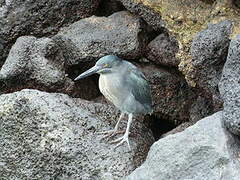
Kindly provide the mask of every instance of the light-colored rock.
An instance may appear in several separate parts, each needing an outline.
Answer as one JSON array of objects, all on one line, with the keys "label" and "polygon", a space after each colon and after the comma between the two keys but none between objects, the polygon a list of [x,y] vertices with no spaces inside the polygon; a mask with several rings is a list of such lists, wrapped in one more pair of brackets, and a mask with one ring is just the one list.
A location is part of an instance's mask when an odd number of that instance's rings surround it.
[{"label": "light-colored rock", "polygon": [[[88,99],[95,98],[99,95],[99,92],[96,84],[94,80],[90,79],[81,82],[81,87],[79,84],[75,84],[68,76],[67,68],[63,54],[63,51],[59,47],[52,39],[48,38],[38,38],[31,36],[23,36],[18,38],[16,42],[11,49],[8,57],[5,62],[0,71],[0,78],[1,82],[5,85],[0,91],[3,92],[11,92],[22,89],[27,88],[32,88],[46,91],[51,92],[62,92],[74,95],[75,96],[84,98]],[[83,84],[86,84],[92,88],[86,90]]]},{"label": "light-colored rock", "polygon": [[194,125],[179,133],[173,135],[169,135],[166,137],[159,140],[153,144],[144,163],[126,178],[128,180],[164,180],[168,179],[173,180],[230,180],[240,180],[239,146],[236,146],[238,142],[226,132],[221,123],[222,115],[221,111],[199,121]]},{"label": "light-colored rock", "polygon": [[[109,106],[101,105],[97,105],[77,99],[73,99],[66,95],[54,93],[48,93],[35,90],[25,90],[9,94],[0,95],[0,177],[4,179],[81,179],[85,180],[90,179],[107,179],[105,180],[119,179],[127,175],[137,167],[142,162],[148,148],[153,141],[151,134],[141,123],[134,123],[133,134],[135,127],[138,133],[129,139],[132,147],[132,152],[129,152],[127,145],[122,146],[114,150],[114,145],[104,141],[100,141],[101,137],[95,132],[106,130],[113,128],[108,125],[108,121],[116,121],[115,117],[118,115],[115,109]],[[107,122],[104,117],[109,117]],[[101,114],[106,115],[102,118],[101,119]]]},{"label": "light-colored rock", "polygon": [[6,89],[1,89],[1,91],[6,91],[13,88],[18,89],[22,87],[28,87],[35,88],[46,89],[50,91],[58,89],[60,91],[65,89],[65,93],[67,88],[71,89],[74,83],[66,76],[64,66],[65,65],[63,56],[61,51],[54,41],[49,38],[40,38],[38,39],[32,36],[21,36],[16,42],[12,48],[7,59],[2,67],[0,71],[0,78],[6,85]]},{"label": "light-colored rock", "polygon": [[224,67],[221,80],[219,86],[220,92],[224,102],[224,106],[223,115],[224,124],[230,131],[231,132],[239,136],[240,134],[240,79],[239,81],[240,73],[240,35],[236,36],[231,42],[229,47],[227,60],[224,66]]}]

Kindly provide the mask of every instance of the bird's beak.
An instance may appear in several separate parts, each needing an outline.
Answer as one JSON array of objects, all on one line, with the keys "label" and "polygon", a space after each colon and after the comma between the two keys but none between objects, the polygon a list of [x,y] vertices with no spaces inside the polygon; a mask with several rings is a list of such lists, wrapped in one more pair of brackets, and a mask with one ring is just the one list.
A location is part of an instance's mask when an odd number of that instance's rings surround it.
[{"label": "bird's beak", "polygon": [[102,69],[102,67],[100,66],[95,66],[97,65],[94,66],[88,70],[84,72],[74,79],[76,81],[80,79],[84,78],[98,72],[98,71]]}]

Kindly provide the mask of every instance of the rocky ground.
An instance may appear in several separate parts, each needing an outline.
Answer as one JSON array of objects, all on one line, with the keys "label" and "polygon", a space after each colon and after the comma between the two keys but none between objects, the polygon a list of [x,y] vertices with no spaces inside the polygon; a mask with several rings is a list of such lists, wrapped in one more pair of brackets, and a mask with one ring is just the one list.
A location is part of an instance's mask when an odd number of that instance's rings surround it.
[{"label": "rocky ground", "polygon": [[[177,1],[159,0],[148,1],[142,0],[101,0],[34,1],[16,0],[0,1],[0,151],[0,179],[131,179],[182,180],[186,179],[197,180],[236,180],[240,179],[239,139],[240,133],[239,79],[240,71],[240,34],[239,22],[240,12],[238,1],[218,0],[214,1],[184,0]],[[103,98],[99,92],[97,75],[76,82],[72,79],[90,67],[101,57],[108,54],[113,54],[132,62],[141,69],[149,81],[152,94],[154,111],[152,115],[135,117],[132,127],[130,140],[132,152],[125,145],[114,150],[114,145],[102,140],[97,132],[113,128],[119,116],[118,110]],[[126,120],[120,125],[123,130],[126,126]]]}]

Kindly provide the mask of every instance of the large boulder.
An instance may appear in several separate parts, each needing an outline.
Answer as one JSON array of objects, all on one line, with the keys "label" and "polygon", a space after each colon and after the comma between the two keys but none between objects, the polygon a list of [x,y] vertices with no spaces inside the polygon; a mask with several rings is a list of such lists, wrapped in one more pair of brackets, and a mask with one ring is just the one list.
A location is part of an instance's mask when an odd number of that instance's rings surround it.
[{"label": "large boulder", "polygon": [[143,72],[146,76],[149,81],[153,101],[154,115],[159,119],[164,119],[169,121],[176,126],[180,124],[189,120],[189,109],[192,103],[195,96],[191,89],[188,86],[184,78],[180,76],[176,73],[168,71],[165,69],[152,65],[145,65],[140,67]]},{"label": "large boulder", "polygon": [[5,179],[110,179],[119,179],[127,175],[143,162],[146,153],[153,141],[151,134],[141,123],[134,123],[133,128],[130,130],[135,134],[133,138],[130,137],[130,143],[132,147],[132,152],[130,152],[126,144],[114,150],[114,145],[105,141],[101,141],[101,136],[97,135],[97,131],[109,130],[114,127],[107,124],[109,120],[116,121],[118,114],[113,107],[104,105],[88,103],[79,99],[73,99],[66,95],[54,93],[48,93],[35,90],[25,90],[9,94],[0,95],[0,112],[1,116],[0,123],[0,147],[1,151],[0,160],[0,170],[1,178]]},{"label": "large boulder", "polygon": [[64,25],[69,24],[73,22],[82,18],[88,17],[94,14],[98,7],[100,0],[54,0],[50,1],[46,0],[37,1],[33,0],[13,0],[9,1],[3,1],[3,3],[0,3],[0,52],[0,65],[2,64],[10,49],[12,45],[16,40],[19,36],[28,35],[34,35],[38,37],[55,33]]},{"label": "large boulder", "polygon": [[237,36],[237,37],[232,40],[229,47],[227,60],[224,66],[224,67],[221,80],[219,86],[220,90],[224,103],[223,118],[224,124],[230,131],[231,132],[239,136],[240,136],[240,83],[239,79],[240,75],[240,35]]},{"label": "large boulder", "polygon": [[46,91],[51,92],[62,92],[79,96],[83,98],[89,99],[97,97],[99,94],[98,88],[94,80],[90,79],[84,80],[83,79],[82,84],[87,84],[93,88],[86,90],[83,86],[79,86],[79,84],[74,84],[74,82],[69,78],[65,61],[62,50],[59,47],[52,39],[48,38],[38,38],[31,36],[24,36],[18,38],[16,42],[11,49],[8,57],[5,62],[0,71],[1,92],[12,92],[21,89],[28,88],[32,88]]},{"label": "large boulder", "polygon": [[6,61],[2,67],[0,73],[0,79],[5,82],[9,86],[20,86],[30,81],[34,81],[34,83],[49,90],[56,88],[64,87],[65,82],[70,81],[65,75],[64,68],[64,59],[61,51],[55,43],[49,38],[42,38],[38,39],[32,36],[23,36],[18,39],[12,48],[8,57]]},{"label": "large boulder", "polygon": [[225,130],[222,126],[222,112],[218,112],[197,122],[196,124],[179,133],[165,137],[156,142],[152,145],[147,157],[146,161],[129,176],[125,179],[130,180],[164,180],[168,179],[175,180],[183,179],[206,180],[206,179],[217,180],[221,179],[228,180],[240,180],[240,174],[239,145],[236,146],[238,142],[229,134]]},{"label": "large boulder", "polygon": [[66,58],[69,65],[73,65],[78,64],[82,62],[91,61],[101,57],[108,54],[114,54],[124,58],[133,59],[140,57],[144,53],[148,40],[148,36],[146,24],[138,17],[133,15],[126,11],[121,11],[114,14],[108,17],[98,17],[94,16],[80,20],[65,28],[61,31],[53,38],[65,52],[64,54]]},{"label": "large boulder", "polygon": [[215,104],[216,108],[221,107],[221,101],[219,92],[218,88],[218,84],[220,80],[223,67],[226,60],[230,39],[229,38],[231,31],[232,24],[231,21],[223,21],[217,24],[211,24],[205,29],[197,33],[192,42],[191,49],[191,53],[192,59],[188,63],[188,68],[185,67],[181,69],[184,73],[187,81],[191,84],[195,84],[194,86],[202,90],[205,97],[209,97],[209,100],[213,100],[214,104]]}]

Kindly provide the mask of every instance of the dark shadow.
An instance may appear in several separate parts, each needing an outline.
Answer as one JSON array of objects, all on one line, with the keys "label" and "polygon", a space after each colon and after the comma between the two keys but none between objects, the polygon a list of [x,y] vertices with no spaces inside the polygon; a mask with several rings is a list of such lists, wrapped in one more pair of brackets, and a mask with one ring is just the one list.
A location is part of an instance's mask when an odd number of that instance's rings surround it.
[{"label": "dark shadow", "polygon": [[[71,94],[70,96],[77,98],[83,98],[81,99],[91,100],[95,99],[101,95],[101,94],[98,87],[98,82],[99,76],[98,74],[94,74],[90,76],[83,79],[77,80],[79,81],[74,81],[74,89]],[[66,73],[70,79],[74,80],[76,77],[93,66],[96,63],[93,61],[91,62],[84,62],[77,64],[79,65],[74,65],[67,68]]]},{"label": "dark shadow", "polygon": [[95,14],[97,16],[106,16],[106,17],[111,15],[112,14],[116,12],[126,10],[126,9],[122,4],[121,2],[114,0],[101,0],[99,4],[99,6]]},{"label": "dark shadow", "polygon": [[177,125],[170,121],[169,120],[157,118],[156,116],[152,115],[147,115],[146,117],[145,115],[144,123],[146,123],[147,127],[150,128],[153,134],[155,141],[159,140],[162,135],[172,130],[177,127]]}]

